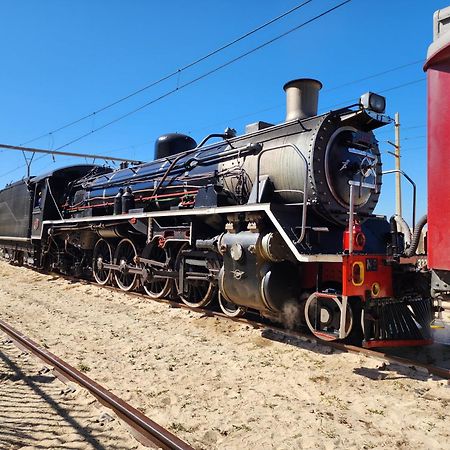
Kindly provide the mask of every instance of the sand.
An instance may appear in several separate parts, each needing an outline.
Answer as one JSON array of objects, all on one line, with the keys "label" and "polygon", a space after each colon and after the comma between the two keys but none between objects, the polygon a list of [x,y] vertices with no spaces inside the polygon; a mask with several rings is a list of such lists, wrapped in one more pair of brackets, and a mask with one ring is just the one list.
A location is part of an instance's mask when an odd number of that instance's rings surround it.
[{"label": "sand", "polygon": [[84,390],[76,386],[64,384],[54,377],[49,369],[44,367],[34,358],[20,350],[2,337],[0,348],[0,448],[9,450],[54,449],[96,449],[100,450],[113,449],[120,450],[145,448],[136,442],[128,433],[124,433],[123,428],[107,410],[96,408],[97,402]]},{"label": "sand", "polygon": [[[291,345],[262,337],[261,332],[245,325],[202,315],[94,286],[70,282],[57,277],[39,274],[28,269],[13,267],[0,262],[0,317],[93,378],[195,447],[201,449],[271,449],[394,448],[413,449],[450,448],[448,413],[450,405],[450,389],[447,381],[429,376],[425,373],[358,355],[339,352],[310,342],[298,341]],[[26,420],[20,409],[7,408],[1,415]],[[0,449],[7,436],[0,427]]]}]

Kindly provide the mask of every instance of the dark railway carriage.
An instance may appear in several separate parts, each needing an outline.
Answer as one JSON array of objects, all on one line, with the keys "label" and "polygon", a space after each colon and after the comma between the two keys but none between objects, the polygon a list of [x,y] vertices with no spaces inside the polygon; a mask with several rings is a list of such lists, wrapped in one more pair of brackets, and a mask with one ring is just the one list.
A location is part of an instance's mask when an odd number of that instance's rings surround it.
[{"label": "dark railway carriage", "polygon": [[4,189],[0,191],[0,248],[4,256],[17,260],[21,263],[23,262],[23,255],[29,250],[33,194],[27,181],[21,179],[21,181],[11,184]]},{"label": "dark railway carriage", "polygon": [[71,185],[75,180],[79,181],[82,177],[111,171],[111,169],[89,164],[84,164],[57,169],[37,177],[31,177],[6,186],[0,193],[0,249],[4,257],[9,260],[20,264],[25,263],[39,267],[44,265],[42,250],[48,237],[42,238],[42,225],[44,221],[63,218],[60,208]]}]

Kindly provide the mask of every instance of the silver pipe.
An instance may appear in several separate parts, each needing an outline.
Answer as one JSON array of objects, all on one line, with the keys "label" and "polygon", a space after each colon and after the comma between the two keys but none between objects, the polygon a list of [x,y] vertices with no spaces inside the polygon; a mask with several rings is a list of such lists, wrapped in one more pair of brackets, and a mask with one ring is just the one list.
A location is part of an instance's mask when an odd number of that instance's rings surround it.
[{"label": "silver pipe", "polygon": [[349,254],[353,254],[353,232],[354,212],[354,198],[353,191],[354,187],[353,184],[350,184],[349,201],[350,201],[349,208]]},{"label": "silver pipe", "polygon": [[415,229],[416,211],[416,185],[414,181],[402,170],[394,169],[391,170],[383,171],[382,174],[383,175],[387,174],[398,173],[405,177],[409,182],[412,186],[413,190],[413,195],[412,216],[412,227],[413,231]]},{"label": "silver pipe", "polygon": [[404,235],[405,243],[409,246],[411,243],[412,237],[411,232],[407,223],[403,218],[403,217],[396,215],[394,215],[394,219]]}]

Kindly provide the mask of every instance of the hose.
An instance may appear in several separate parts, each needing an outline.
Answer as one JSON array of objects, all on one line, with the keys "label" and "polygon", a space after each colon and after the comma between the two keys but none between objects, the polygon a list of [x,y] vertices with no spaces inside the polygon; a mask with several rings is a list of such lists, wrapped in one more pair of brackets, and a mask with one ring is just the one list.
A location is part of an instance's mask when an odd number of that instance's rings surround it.
[{"label": "hose", "polygon": [[427,222],[427,214],[425,214],[419,221],[416,225],[412,238],[410,246],[405,252],[405,257],[412,257],[415,253],[419,244],[420,239],[422,230],[423,228]]},{"label": "hose", "polygon": [[404,236],[405,244],[409,247],[411,244],[411,240],[412,238],[410,229],[408,225],[405,220],[401,216],[397,215],[393,216],[396,222]]}]

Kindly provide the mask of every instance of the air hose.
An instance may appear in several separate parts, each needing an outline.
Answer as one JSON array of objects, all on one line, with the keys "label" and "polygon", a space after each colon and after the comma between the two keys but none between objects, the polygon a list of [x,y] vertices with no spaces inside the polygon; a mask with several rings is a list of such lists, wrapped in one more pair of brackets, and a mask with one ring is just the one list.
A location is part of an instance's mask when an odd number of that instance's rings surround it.
[{"label": "air hose", "polygon": [[415,253],[419,244],[421,233],[423,228],[427,222],[427,214],[425,214],[418,222],[414,230],[410,246],[405,252],[405,257],[412,257]]}]

